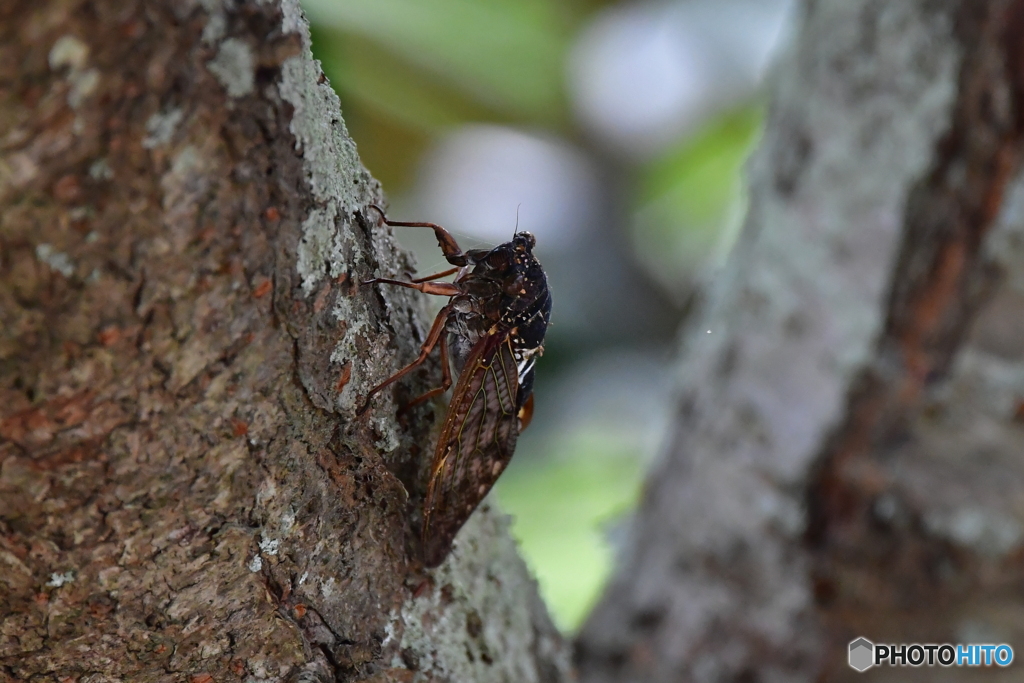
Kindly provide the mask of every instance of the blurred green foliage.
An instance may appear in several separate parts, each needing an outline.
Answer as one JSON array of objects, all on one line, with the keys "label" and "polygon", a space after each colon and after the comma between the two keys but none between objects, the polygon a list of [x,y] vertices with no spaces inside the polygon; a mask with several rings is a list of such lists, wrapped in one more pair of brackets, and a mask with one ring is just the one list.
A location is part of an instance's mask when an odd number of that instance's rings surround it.
[{"label": "blurred green foliage", "polygon": [[[555,3],[539,0],[374,0],[370,2],[330,2],[326,0],[311,0],[305,4],[314,22],[371,40],[424,76],[459,92],[491,110],[538,123],[553,123],[562,116],[562,59],[570,35]],[[372,63],[349,50],[349,69],[339,85],[395,116],[419,125],[405,102],[386,96],[394,93],[396,70]],[[430,95],[421,90],[425,100]]]},{"label": "blurred green foliage", "polygon": [[610,434],[588,430],[550,439],[544,444],[546,453],[514,458],[496,486],[496,494],[502,508],[514,517],[513,533],[519,542],[525,558],[537,577],[543,595],[558,625],[565,630],[576,630],[598,594],[611,569],[612,552],[606,537],[636,503],[642,470],[635,444]]},{"label": "blurred green foliage", "polygon": [[659,203],[669,221],[697,224],[712,223],[720,218],[722,209],[726,206],[738,188],[741,168],[761,127],[762,111],[761,106],[747,106],[723,115],[652,162],[644,169],[637,199],[639,204]]},{"label": "blurred green foliage", "polygon": [[314,50],[345,105],[346,122],[360,146],[365,164],[392,192],[406,188],[411,180],[411,167],[430,138],[463,121],[488,121],[566,131],[569,127],[564,85],[564,61],[574,30],[591,9],[591,3],[534,0],[305,0],[303,6],[312,21]]},{"label": "blurred green foliage", "polygon": [[744,163],[762,128],[763,110],[759,104],[751,104],[727,113],[709,123],[694,135],[685,139],[639,170],[639,179],[634,204],[637,212],[631,236],[637,256],[664,285],[675,293],[685,292],[692,272],[711,256],[725,230],[734,226],[728,223],[741,221],[745,200],[742,173]]}]

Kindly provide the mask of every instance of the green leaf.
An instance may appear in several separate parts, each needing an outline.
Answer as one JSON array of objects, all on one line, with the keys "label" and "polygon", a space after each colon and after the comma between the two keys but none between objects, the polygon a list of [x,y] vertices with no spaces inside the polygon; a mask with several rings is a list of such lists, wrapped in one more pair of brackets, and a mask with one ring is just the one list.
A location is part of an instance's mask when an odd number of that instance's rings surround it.
[{"label": "green leaf", "polygon": [[[304,6],[313,23],[327,29],[339,30],[371,40],[435,81],[455,89],[482,106],[536,122],[549,124],[564,118],[563,63],[569,37],[567,24],[556,12],[555,4],[541,0],[360,0],[306,0]],[[379,101],[396,95],[394,85],[381,82],[381,90],[373,96]],[[363,83],[360,91],[366,93],[372,90]],[[382,70],[374,73],[382,78]]]}]

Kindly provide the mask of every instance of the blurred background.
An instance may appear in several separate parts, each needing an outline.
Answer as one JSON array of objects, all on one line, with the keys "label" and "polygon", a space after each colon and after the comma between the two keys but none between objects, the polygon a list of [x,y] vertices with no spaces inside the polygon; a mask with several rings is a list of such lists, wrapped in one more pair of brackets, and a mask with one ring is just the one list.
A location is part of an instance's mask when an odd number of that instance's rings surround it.
[{"label": "blurred background", "polygon": [[[714,275],[737,234],[745,207],[741,169],[762,125],[765,77],[793,34],[793,0],[679,0],[660,2],[607,2],[599,0],[303,0],[313,27],[313,49],[341,100],[346,122],[366,166],[384,184],[393,220],[429,220],[446,226],[466,249],[509,241],[516,227],[534,232],[554,297],[553,322],[537,372],[535,421],[520,439],[515,458],[495,488],[500,505],[515,518],[513,530],[559,625],[570,632],[578,627],[611,570],[617,531],[637,499],[646,462],[658,449],[671,408],[673,340],[697,285]],[[399,239],[415,253],[420,274],[448,268],[429,231],[396,227]]]}]

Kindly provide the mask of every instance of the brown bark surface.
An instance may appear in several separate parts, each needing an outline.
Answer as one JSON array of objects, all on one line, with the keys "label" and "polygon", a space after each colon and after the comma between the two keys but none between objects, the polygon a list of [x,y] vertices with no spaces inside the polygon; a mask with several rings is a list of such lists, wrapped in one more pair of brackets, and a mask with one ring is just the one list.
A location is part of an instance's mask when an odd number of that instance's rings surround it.
[{"label": "brown bark surface", "polygon": [[580,635],[577,658],[584,681],[735,681],[890,680],[1020,680],[1019,662],[1007,669],[888,668],[859,674],[847,667],[847,644],[859,635],[880,643],[1021,643],[1024,636],[1024,432],[1021,421],[1024,392],[1024,185],[1021,168],[1024,121],[1024,4],[1015,0],[817,0],[803,3],[804,22],[796,46],[780,67],[763,142],[749,168],[751,207],[736,251],[686,337],[677,425],[670,445],[652,472],[616,577]]},{"label": "brown bark surface", "polygon": [[[395,402],[384,396],[360,419],[354,409],[367,390],[413,356],[423,331],[412,296],[356,284],[376,273],[398,275],[409,266],[367,205],[383,199],[380,187],[360,165],[332,92],[309,55],[307,29],[295,2],[13,1],[0,5],[0,680],[374,680],[559,680],[565,652],[509,539],[503,518],[486,509],[469,524],[452,559],[429,577],[415,568],[417,513],[435,408],[427,406],[398,422]],[[437,380],[436,366],[417,386],[402,385],[410,393]]]}]

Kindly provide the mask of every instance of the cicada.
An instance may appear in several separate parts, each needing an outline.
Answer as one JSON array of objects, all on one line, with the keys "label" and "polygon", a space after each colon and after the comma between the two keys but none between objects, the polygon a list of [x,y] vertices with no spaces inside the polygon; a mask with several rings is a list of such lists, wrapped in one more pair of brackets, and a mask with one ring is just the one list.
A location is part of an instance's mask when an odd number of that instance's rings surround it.
[{"label": "cicada", "polygon": [[[515,232],[511,241],[490,249],[462,251],[450,233],[435,223],[389,221],[381,208],[372,205],[387,226],[432,228],[445,258],[454,268],[409,282],[378,277],[363,284],[388,284],[411,288],[427,294],[450,297],[438,313],[416,359],[369,391],[364,409],[375,394],[419,367],[439,345],[443,378],[440,385],[406,404],[412,406],[445,392],[451,387],[453,375],[457,377],[434,452],[423,510],[422,543],[424,564],[429,567],[438,566],[450,552],[454,537],[508,465],[520,433],[532,420],[534,371],[550,319],[552,302],[545,273],[533,252],[536,242],[530,232]],[[436,281],[454,274],[452,282]]]}]

